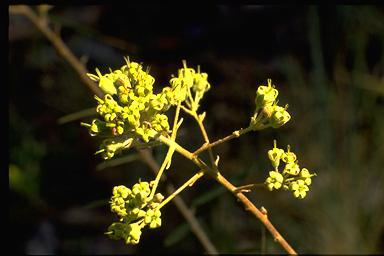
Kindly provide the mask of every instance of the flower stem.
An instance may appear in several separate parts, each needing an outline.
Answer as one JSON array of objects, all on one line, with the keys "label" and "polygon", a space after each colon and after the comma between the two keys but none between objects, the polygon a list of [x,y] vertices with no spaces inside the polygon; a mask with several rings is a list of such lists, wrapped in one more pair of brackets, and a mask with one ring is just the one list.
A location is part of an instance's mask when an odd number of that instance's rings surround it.
[{"label": "flower stem", "polygon": [[[166,157],[161,166],[160,170],[159,170],[153,185],[151,193],[149,198],[151,198],[152,199],[155,194],[156,190],[162,174],[165,169],[170,166],[172,156],[174,152],[174,146],[170,146],[172,147],[169,147]],[[175,140],[178,127],[178,120],[180,109],[180,101],[177,106],[175,115],[173,127],[172,132],[171,139],[174,143]]]},{"label": "flower stem", "polygon": [[197,155],[206,150],[223,143],[230,140],[238,137],[252,130],[252,128],[248,127],[247,128],[238,130],[239,131],[234,131],[232,134],[225,137],[214,142],[210,143],[206,143],[194,152],[192,153],[196,155]]},{"label": "flower stem", "polygon": [[204,172],[202,171],[200,171],[193,176],[186,182],[181,186],[174,192],[163,201],[158,207],[158,209],[162,208],[165,205],[182,191],[188,186],[192,186],[196,181],[204,175]]},{"label": "flower stem", "polygon": [[235,192],[248,192],[252,189],[258,187],[265,187],[265,184],[263,183],[258,183],[256,184],[250,184],[238,187],[237,188]]},{"label": "flower stem", "polygon": [[[197,110],[190,110],[182,106],[182,108],[185,112],[189,114],[195,119],[198,124],[202,134],[205,141],[205,145],[210,143],[209,138],[206,131],[203,121],[199,116],[196,111]],[[208,148],[209,157],[210,157],[211,166],[214,167],[215,167],[215,162],[212,150],[211,148]]]},{"label": "flower stem", "polygon": [[244,194],[238,191],[237,187],[232,184],[221,175],[220,172],[213,170],[209,167],[200,159],[193,153],[190,152],[179,145],[175,142],[161,135],[158,139],[164,143],[169,146],[174,146],[176,151],[192,161],[201,168],[201,170],[208,174],[218,182],[224,186],[228,190],[233,193],[234,196],[238,198],[241,203],[245,206],[245,209],[249,211],[263,223],[273,236],[275,241],[279,243],[289,254],[297,254],[293,248],[289,244],[276,229],[273,225],[269,220],[266,214],[262,213]]}]

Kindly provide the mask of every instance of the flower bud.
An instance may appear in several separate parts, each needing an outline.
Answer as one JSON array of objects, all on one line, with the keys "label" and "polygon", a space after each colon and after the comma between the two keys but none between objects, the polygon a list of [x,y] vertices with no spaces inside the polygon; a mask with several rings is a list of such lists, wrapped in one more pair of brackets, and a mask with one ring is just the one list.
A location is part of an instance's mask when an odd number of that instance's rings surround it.
[{"label": "flower bud", "polygon": [[159,218],[155,218],[157,219],[153,219],[149,226],[149,227],[153,229],[154,228],[160,227],[161,225],[161,219]]},{"label": "flower bud", "polygon": [[282,159],[285,163],[290,163],[295,162],[297,158],[295,154],[292,152],[289,151],[284,153],[283,152]]},{"label": "flower bud", "polygon": [[153,201],[159,203],[163,201],[164,197],[161,193],[157,193],[157,195],[156,193],[153,199]]},{"label": "flower bud", "polygon": [[119,185],[121,186],[115,186],[113,189],[113,194],[114,196],[118,196],[124,198],[124,199],[128,197],[128,196],[131,192],[131,190],[123,185]]},{"label": "flower bud", "polygon": [[278,91],[274,88],[271,85],[271,81],[272,80],[268,79],[268,86],[259,86],[257,90],[256,95],[255,101],[256,107],[257,110],[262,108],[266,106],[272,106],[272,105],[275,101],[278,95]]},{"label": "flower bud", "polygon": [[105,76],[102,76],[99,81],[99,86],[100,88],[104,93],[112,95],[117,94],[117,91],[113,81]]},{"label": "flower bud", "polygon": [[274,128],[278,128],[280,127],[290,120],[290,115],[286,110],[286,109],[279,106],[274,106],[274,112],[273,112],[270,120],[269,125]]},{"label": "flower bud", "polygon": [[125,129],[121,126],[118,126],[117,128],[117,132],[119,135],[123,134],[124,130]]},{"label": "flower bud", "polygon": [[308,169],[304,168],[302,168],[302,172],[301,170],[300,176],[306,178],[306,177],[310,177],[310,173],[309,173]]},{"label": "flower bud", "polygon": [[286,164],[284,171],[284,173],[287,173],[291,175],[298,175],[300,171],[299,165],[296,163],[294,162],[290,162]]},{"label": "flower bud", "polygon": [[276,139],[274,142],[274,147],[273,149],[268,151],[268,156],[271,161],[273,166],[275,169],[278,168],[280,161],[280,159],[285,150],[281,149],[280,149],[276,147]]},{"label": "flower bud", "polygon": [[192,89],[197,92],[203,93],[209,90],[210,89],[210,85],[207,80],[208,74],[206,73],[196,73],[194,76],[194,83]]},{"label": "flower bud", "polygon": [[126,243],[137,244],[139,243],[140,237],[142,233],[141,230],[141,226],[136,223],[134,223],[129,225],[130,228],[128,240],[127,238]]}]

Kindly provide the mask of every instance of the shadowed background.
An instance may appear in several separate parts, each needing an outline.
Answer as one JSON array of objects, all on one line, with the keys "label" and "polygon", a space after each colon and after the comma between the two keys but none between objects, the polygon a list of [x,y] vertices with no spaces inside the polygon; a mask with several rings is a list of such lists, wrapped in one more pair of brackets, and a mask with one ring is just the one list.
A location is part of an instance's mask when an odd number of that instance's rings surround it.
[{"label": "shadowed background", "polygon": [[[158,92],[180,68],[182,59],[186,59],[189,66],[200,65],[203,72],[207,72],[211,88],[203,99],[200,111],[207,111],[205,122],[211,142],[247,125],[254,110],[254,98],[257,87],[271,78],[279,91],[279,105],[289,104],[292,120],[280,128],[251,133],[214,148],[214,154],[219,154],[222,174],[235,185],[263,182],[271,168],[267,153],[276,138],[279,148],[289,144],[298,157],[300,166],[317,173],[306,200],[298,200],[286,191],[270,192],[260,188],[247,194],[257,207],[265,206],[271,221],[298,253],[320,253],[357,254],[384,253],[384,173],[384,8],[376,6],[337,6],[325,7],[295,6],[166,6],[162,5],[120,6],[99,6],[53,7],[47,12],[53,29],[58,30],[67,45],[93,74],[96,66],[103,72],[122,67],[124,55],[149,67],[156,80],[154,90]],[[21,253],[106,254],[155,252],[159,253],[204,252],[203,248],[173,203],[162,209],[162,227],[152,230],[145,227],[139,246],[127,246],[121,241],[110,240],[102,233],[115,220],[107,205],[113,186],[123,184],[129,187],[138,181],[155,179],[152,170],[139,160],[135,150],[123,152],[123,163],[107,167],[99,156],[93,156],[101,140],[90,136],[80,122],[87,122],[95,116],[90,109],[96,106],[93,95],[66,61],[59,56],[50,42],[23,16],[9,14],[9,77],[10,84],[9,113],[9,169],[11,248]],[[180,195],[192,210],[218,251],[222,253],[284,253],[258,220],[245,211],[232,195],[212,180],[204,178]],[[184,121],[177,142],[192,151],[204,143],[198,127],[190,117],[184,115]],[[197,169],[192,163],[175,153],[172,168],[166,173],[175,186],[183,184]],[[152,150],[156,160],[161,163],[167,148],[162,146]],[[72,119],[71,113],[77,113],[78,119]],[[158,188],[166,194],[162,182]]]}]

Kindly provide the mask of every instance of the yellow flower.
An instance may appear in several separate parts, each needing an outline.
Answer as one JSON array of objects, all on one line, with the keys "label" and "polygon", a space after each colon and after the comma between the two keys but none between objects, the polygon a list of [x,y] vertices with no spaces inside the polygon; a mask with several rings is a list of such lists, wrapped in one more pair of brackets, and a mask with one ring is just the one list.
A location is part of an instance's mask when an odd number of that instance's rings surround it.
[{"label": "yellow flower", "polygon": [[266,106],[272,106],[276,99],[278,95],[278,90],[273,87],[272,88],[272,84],[271,79],[268,79],[268,86],[263,86],[263,85],[258,87],[256,94],[255,102],[256,106],[256,110],[260,109]]},{"label": "yellow flower", "polygon": [[278,189],[282,186],[283,180],[284,179],[282,175],[278,172],[274,171],[270,171],[269,173],[269,177],[266,179],[266,183],[269,190],[272,191],[274,189]]},{"label": "yellow flower", "polygon": [[299,180],[292,182],[290,187],[293,192],[294,196],[297,198],[303,199],[306,195],[309,190],[308,186],[307,186],[303,180]]},{"label": "yellow flower", "polygon": [[274,106],[274,109],[270,120],[269,125],[274,128],[278,128],[280,127],[289,121],[291,117],[289,113],[285,110],[287,109],[279,106]]},{"label": "yellow flower", "polygon": [[295,154],[292,151],[291,153],[288,149],[288,152],[283,153],[282,158],[282,160],[286,163],[290,163],[295,162],[297,158]]},{"label": "yellow flower", "polygon": [[275,169],[279,167],[281,156],[283,155],[284,151],[283,149],[280,149],[276,147],[276,140],[274,140],[274,147],[273,149],[268,151],[268,156],[271,161],[273,166]]},{"label": "yellow flower", "polygon": [[293,162],[288,162],[285,167],[284,171],[282,172],[287,173],[291,175],[298,175],[300,171],[299,165],[297,163]]}]

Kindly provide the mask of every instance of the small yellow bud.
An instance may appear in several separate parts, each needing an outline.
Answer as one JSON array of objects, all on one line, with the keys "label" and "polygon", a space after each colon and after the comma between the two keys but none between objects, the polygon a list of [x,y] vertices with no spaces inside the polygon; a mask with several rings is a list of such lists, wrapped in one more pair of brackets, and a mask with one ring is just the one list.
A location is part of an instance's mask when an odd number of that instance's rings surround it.
[{"label": "small yellow bud", "polygon": [[102,75],[98,69],[96,69],[96,71],[99,77],[99,86],[102,91],[108,94],[115,95],[113,94],[117,94],[117,91],[112,80],[107,75],[105,76]]},{"label": "small yellow bud", "polygon": [[286,109],[279,106],[274,106],[274,111],[272,114],[269,125],[274,128],[278,128],[280,127],[289,121],[291,117],[289,113],[286,110]]},{"label": "small yellow bud", "polygon": [[299,165],[297,163],[293,162],[288,162],[290,163],[287,163],[283,172],[286,173],[293,175],[298,175],[300,171]]},{"label": "small yellow bud", "polygon": [[290,151],[283,153],[282,158],[282,160],[286,163],[290,163],[295,162],[297,158],[295,154],[292,152],[288,152]]},{"label": "small yellow bud", "polygon": [[163,201],[164,197],[161,193],[157,193],[157,195],[156,193],[153,199],[153,201],[159,203]]},{"label": "small yellow bud", "polygon": [[129,237],[130,238],[129,243],[127,238],[127,243],[137,244],[139,242],[141,234],[142,234],[141,230],[141,226],[136,223],[135,223],[128,225],[130,226]]},{"label": "small yellow bud", "polygon": [[155,219],[153,219],[152,222],[151,222],[149,227],[153,229],[154,228],[160,227],[161,225],[161,219],[159,218]]},{"label": "small yellow bud", "polygon": [[113,195],[116,196],[121,196],[123,198],[127,198],[127,197],[131,192],[132,191],[128,188],[122,185],[118,186],[115,186],[113,189]]},{"label": "small yellow bud", "polygon": [[145,215],[144,222],[147,224],[149,224],[152,220],[151,216],[147,215],[146,217]]},{"label": "small yellow bud", "polygon": [[146,214],[148,214],[146,215],[151,217],[156,213],[151,209],[149,209]]},{"label": "small yellow bud", "polygon": [[268,156],[271,161],[274,168],[278,168],[280,161],[280,159],[284,152],[285,151],[276,147],[276,140],[274,140],[274,147],[273,149],[268,151]]},{"label": "small yellow bud", "polygon": [[274,184],[273,183],[269,183],[267,186],[270,191],[272,191],[274,187]]},{"label": "small yellow bud", "polygon": [[272,87],[271,83],[272,83],[270,79],[268,79],[268,86],[259,86],[256,93],[255,103],[256,105],[256,110],[260,109],[266,106],[272,106],[272,105],[275,101],[278,95],[278,91],[274,88]]}]

